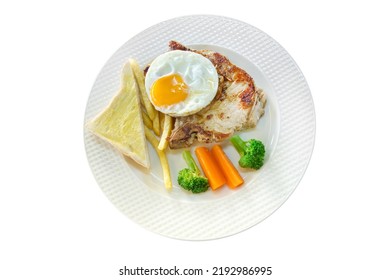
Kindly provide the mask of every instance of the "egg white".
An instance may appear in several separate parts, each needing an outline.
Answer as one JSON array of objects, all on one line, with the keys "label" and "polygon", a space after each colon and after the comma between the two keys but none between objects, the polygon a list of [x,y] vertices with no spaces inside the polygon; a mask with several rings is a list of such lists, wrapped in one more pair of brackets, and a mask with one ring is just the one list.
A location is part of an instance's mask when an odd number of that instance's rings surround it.
[{"label": "egg white", "polygon": [[[208,105],[214,98],[217,92],[218,86],[218,75],[216,69],[210,60],[197,53],[186,51],[174,50],[176,51],[170,51],[160,55],[152,62],[147,72],[145,79],[145,85],[148,96],[150,100],[157,110],[169,115],[176,117],[181,116],[185,116],[196,113]],[[186,99],[181,102],[165,106],[158,106],[154,104],[151,95],[151,88],[154,82],[160,78],[172,74],[179,74],[187,85],[189,89],[189,93]]]}]

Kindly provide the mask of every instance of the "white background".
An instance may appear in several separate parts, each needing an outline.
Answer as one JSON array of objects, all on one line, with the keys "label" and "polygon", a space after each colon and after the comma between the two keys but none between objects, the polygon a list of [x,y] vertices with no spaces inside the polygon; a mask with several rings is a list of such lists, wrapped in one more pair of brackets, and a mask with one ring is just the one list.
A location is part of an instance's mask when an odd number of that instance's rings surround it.
[{"label": "white background", "polygon": [[[390,163],[389,111],[390,97],[390,10],[383,1],[240,1],[220,3],[197,1],[67,1],[62,3],[51,1],[14,1],[0,4],[0,134],[0,279],[136,279],[118,276],[118,270],[125,265],[129,267],[197,267],[209,269],[213,266],[272,266],[274,273],[269,279],[390,279],[390,216]],[[310,86],[316,107],[317,127],[316,142],[311,162],[298,188],[283,206],[263,222],[244,232],[228,238],[203,242],[180,241],[163,237],[142,228],[126,218],[107,199],[97,185],[90,171],[84,150],[83,135],[83,116],[89,92],[100,69],[113,53],[130,38],[150,26],[167,19],[190,14],[213,14],[233,17],[258,27],[279,42],[292,56],[303,72]],[[248,277],[232,277],[232,279],[252,279]]]}]

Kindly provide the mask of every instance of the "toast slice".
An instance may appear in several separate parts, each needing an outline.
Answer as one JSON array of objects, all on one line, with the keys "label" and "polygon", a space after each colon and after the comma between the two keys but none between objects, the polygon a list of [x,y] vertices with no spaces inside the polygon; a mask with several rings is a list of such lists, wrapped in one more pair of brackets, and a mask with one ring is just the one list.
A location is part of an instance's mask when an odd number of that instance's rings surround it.
[{"label": "toast slice", "polygon": [[150,168],[150,162],[148,148],[146,141],[142,117],[141,104],[139,94],[139,90],[130,62],[127,62],[124,66],[122,72],[122,82],[120,90],[112,99],[108,106],[98,115],[93,119],[87,123],[87,128],[94,134],[103,139],[112,145],[124,155],[131,158],[140,165],[146,168]]}]

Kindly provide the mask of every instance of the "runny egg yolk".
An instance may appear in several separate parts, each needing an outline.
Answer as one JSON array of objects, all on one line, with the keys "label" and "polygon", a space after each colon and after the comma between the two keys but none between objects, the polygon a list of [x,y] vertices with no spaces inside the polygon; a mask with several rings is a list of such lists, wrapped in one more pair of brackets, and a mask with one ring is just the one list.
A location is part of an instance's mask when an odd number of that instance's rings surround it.
[{"label": "runny egg yolk", "polygon": [[184,81],[182,77],[178,74],[169,74],[171,75],[164,76],[156,80],[153,84],[150,91],[151,97],[154,105],[159,106],[163,106],[172,105],[180,102],[186,99],[188,95],[189,89],[188,85]]}]

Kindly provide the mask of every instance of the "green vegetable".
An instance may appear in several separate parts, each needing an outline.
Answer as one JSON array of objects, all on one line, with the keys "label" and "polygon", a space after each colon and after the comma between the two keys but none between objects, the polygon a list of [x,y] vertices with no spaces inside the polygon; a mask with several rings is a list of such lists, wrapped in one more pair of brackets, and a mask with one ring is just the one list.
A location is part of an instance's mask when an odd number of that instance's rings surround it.
[{"label": "green vegetable", "polygon": [[239,161],[239,165],[244,168],[259,169],[261,168],[264,162],[265,151],[265,147],[261,141],[255,139],[251,139],[247,141],[242,140],[240,136],[234,135],[230,140],[240,155],[241,157]]},{"label": "green vegetable", "polygon": [[209,183],[207,178],[201,175],[200,171],[190,152],[185,150],[182,154],[189,168],[185,168],[179,171],[178,178],[178,182],[181,187],[185,189],[194,193],[199,193],[207,191],[209,187]]}]

